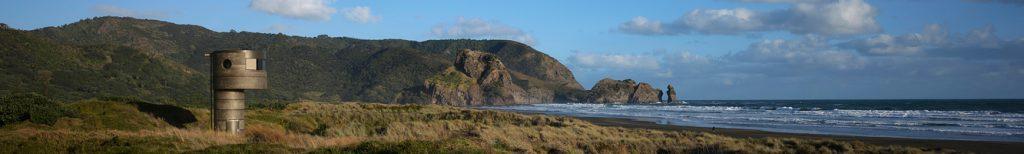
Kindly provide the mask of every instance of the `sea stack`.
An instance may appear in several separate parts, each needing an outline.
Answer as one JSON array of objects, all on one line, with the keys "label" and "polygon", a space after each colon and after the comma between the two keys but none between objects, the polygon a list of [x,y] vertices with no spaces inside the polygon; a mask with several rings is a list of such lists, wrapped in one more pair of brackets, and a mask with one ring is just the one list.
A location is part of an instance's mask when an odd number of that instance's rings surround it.
[{"label": "sea stack", "polygon": [[665,93],[664,91],[658,90],[658,92],[657,99],[660,101],[664,99],[661,99],[666,97],[664,97]]},{"label": "sea stack", "polygon": [[667,87],[667,100],[664,102],[669,103],[671,103],[677,100],[678,100],[676,93],[673,86],[670,83]]}]

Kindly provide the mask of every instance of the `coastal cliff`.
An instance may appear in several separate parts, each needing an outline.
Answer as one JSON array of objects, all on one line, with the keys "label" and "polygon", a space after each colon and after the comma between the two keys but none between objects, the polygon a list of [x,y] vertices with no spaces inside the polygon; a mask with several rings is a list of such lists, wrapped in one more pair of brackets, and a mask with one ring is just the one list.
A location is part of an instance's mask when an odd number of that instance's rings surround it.
[{"label": "coastal cliff", "polygon": [[[529,93],[518,85],[514,84],[511,73],[499,58],[492,54],[476,51],[468,50],[464,50],[457,55],[453,67],[447,69],[442,73],[428,79],[424,83],[424,92],[428,97],[425,103],[461,106],[474,105],[501,105],[531,103],[535,103],[553,100],[552,93]],[[416,103],[415,99],[407,103]]]}]

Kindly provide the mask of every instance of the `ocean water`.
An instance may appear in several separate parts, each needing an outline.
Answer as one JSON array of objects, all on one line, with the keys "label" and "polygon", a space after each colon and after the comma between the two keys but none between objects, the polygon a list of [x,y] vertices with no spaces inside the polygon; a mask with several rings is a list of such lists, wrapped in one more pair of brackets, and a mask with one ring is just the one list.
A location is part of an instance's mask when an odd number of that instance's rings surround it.
[{"label": "ocean water", "polygon": [[488,106],[479,108],[486,109],[521,111],[584,117],[614,117],[656,122],[660,124],[689,126],[750,129],[779,132],[905,138],[1024,142],[1024,100],[686,100],[687,104],[657,105],[591,104],[541,104],[506,106]]}]

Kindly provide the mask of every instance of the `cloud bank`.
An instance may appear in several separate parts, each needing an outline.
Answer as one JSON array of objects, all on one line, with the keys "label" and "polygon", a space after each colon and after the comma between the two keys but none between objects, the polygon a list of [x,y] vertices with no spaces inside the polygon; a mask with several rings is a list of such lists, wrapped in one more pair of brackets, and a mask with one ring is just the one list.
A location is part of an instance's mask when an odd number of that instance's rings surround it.
[{"label": "cloud bank", "polygon": [[370,7],[360,6],[358,7],[348,8],[342,11],[346,19],[353,22],[360,23],[373,23],[378,21],[382,18],[380,16],[372,14]]},{"label": "cloud bank", "polygon": [[283,33],[291,30],[294,27],[284,24],[277,23],[269,26],[263,30],[264,32],[273,33]]},{"label": "cloud bank", "polygon": [[250,4],[251,9],[275,15],[283,16],[285,17],[313,21],[327,21],[331,19],[331,15],[337,12],[335,8],[328,6],[327,2],[323,0],[252,0]]},{"label": "cloud bank", "polygon": [[784,31],[794,34],[841,35],[867,34],[880,32],[881,28],[876,21],[877,11],[873,6],[861,0],[814,1],[810,0],[748,0],[744,2],[777,2],[792,3],[789,9],[762,11],[752,10],[744,8],[724,9],[701,9],[693,10],[670,22],[655,21],[642,16],[635,17],[631,20],[623,23],[618,26],[617,30],[628,34],[649,35],[715,34],[720,35],[730,35],[759,32]]},{"label": "cloud bank", "polygon": [[658,60],[654,55],[640,54],[612,54],[590,53],[580,53],[578,52],[568,58],[568,63],[574,65],[579,68],[590,69],[603,69],[607,68],[614,69],[632,69],[655,70],[660,68]]},{"label": "cloud bank", "polygon": [[648,52],[641,54],[601,54],[589,52],[576,52],[565,60],[585,85],[602,77],[633,78],[662,85],[669,83],[692,90],[689,96],[699,96],[712,99],[740,99],[881,98],[955,98],[959,96],[1006,98],[1020,96],[1014,92],[1015,87],[1024,86],[1024,38],[1006,39],[998,37],[992,26],[980,27],[961,33],[947,31],[941,24],[926,25],[918,32],[897,35],[893,34],[878,34],[860,38],[833,40],[813,34],[795,39],[769,39],[751,43],[744,49],[722,55],[696,55],[689,52]]},{"label": "cloud bank", "polygon": [[156,19],[160,19],[169,17],[168,13],[164,12],[152,11],[138,11],[111,5],[97,5],[92,7],[92,11],[105,15],[120,16],[140,18]]},{"label": "cloud bank", "polygon": [[883,34],[863,39],[846,42],[836,45],[845,48],[854,49],[862,54],[872,56],[892,56],[915,57],[934,57],[957,58],[976,60],[993,60],[1004,59],[1017,60],[1024,59],[1024,38],[1013,40],[1008,40],[1000,38],[996,35],[995,30],[992,26],[988,26],[972,30],[966,33],[951,33],[942,26],[935,24],[925,26],[921,32],[901,35],[895,35]]}]

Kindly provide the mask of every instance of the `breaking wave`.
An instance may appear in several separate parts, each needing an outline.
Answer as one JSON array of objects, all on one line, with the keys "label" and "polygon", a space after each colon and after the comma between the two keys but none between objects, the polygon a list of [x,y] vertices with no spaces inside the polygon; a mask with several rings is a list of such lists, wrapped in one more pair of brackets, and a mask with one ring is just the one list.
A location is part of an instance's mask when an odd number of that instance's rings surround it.
[{"label": "breaking wave", "polygon": [[510,106],[491,106],[479,108],[533,112],[590,117],[608,117],[627,118],[650,121],[666,124],[705,127],[715,127],[753,129],[782,132],[869,136],[895,137],[933,139],[1009,141],[1024,142],[1024,114],[985,110],[975,111],[937,110],[874,110],[804,108],[784,106],[743,106],[671,105],[633,105],[611,104],[541,104]]}]

